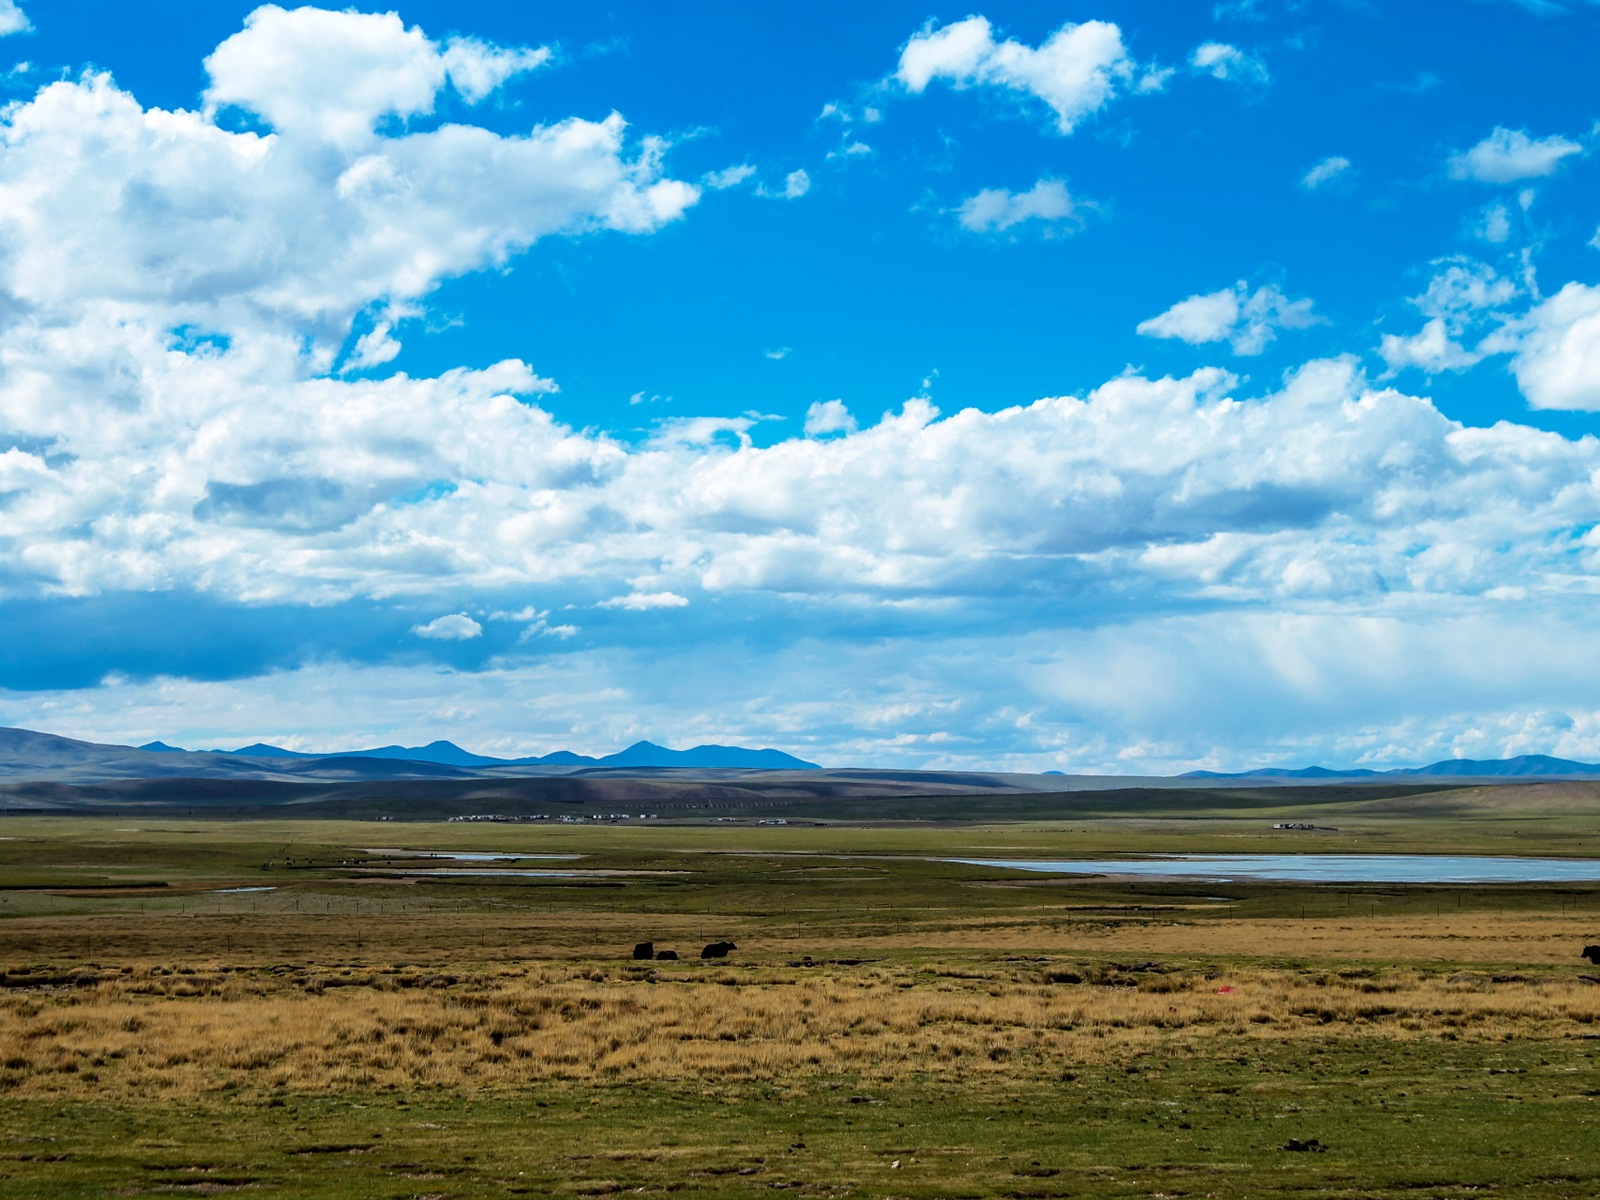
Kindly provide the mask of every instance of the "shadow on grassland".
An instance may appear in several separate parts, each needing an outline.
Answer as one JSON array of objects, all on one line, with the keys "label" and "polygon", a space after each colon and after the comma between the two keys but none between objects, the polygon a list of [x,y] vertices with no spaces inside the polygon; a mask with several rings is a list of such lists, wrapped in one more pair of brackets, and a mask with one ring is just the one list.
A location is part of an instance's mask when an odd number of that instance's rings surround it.
[{"label": "shadow on grassland", "polygon": [[[917,791],[915,778],[898,777],[875,780],[752,776],[749,772],[731,772],[725,781],[697,771],[686,777],[663,771],[601,777],[568,776],[502,779],[369,781],[334,784],[257,780],[179,779],[117,781],[99,784],[19,783],[0,786],[0,813],[112,815],[134,812],[249,817],[277,815],[299,818],[433,820],[472,815],[556,818],[651,814],[665,820],[741,818],[801,821],[938,822],[1085,820],[1116,818],[1205,819],[1315,814],[1322,809],[1383,812],[1383,805],[1413,805],[1393,811],[1419,815],[1466,811],[1448,796],[1453,786],[1349,784],[1223,788],[1135,787],[1089,791],[1036,792],[1011,790]],[[960,788],[960,781],[941,779],[944,789]],[[1459,789],[1487,794],[1491,789]]]}]

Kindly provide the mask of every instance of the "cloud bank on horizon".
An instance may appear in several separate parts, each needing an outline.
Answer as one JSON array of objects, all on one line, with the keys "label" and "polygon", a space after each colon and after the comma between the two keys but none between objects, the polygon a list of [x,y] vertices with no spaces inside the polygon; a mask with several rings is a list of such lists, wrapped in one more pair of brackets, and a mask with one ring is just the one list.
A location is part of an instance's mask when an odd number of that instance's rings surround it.
[{"label": "cloud bank on horizon", "polygon": [[[1264,4],[1188,10],[1124,3],[1070,22],[1030,4],[942,14],[885,3],[842,36],[787,13],[623,5],[617,31],[585,8],[207,6],[208,48],[136,61],[117,28],[78,30],[59,9],[0,3],[0,37],[16,57],[0,128],[0,722],[104,740],[215,744],[262,739],[302,749],[447,737],[486,754],[605,751],[638,739],[773,745],[828,764],[1149,772],[1326,762],[1377,767],[1533,752],[1600,758],[1600,438],[1600,202],[1583,63],[1600,50],[1600,14],[1588,6],[1463,10],[1448,42],[1404,37],[1413,6],[1331,13]],[[119,18],[174,29],[191,9],[157,3]],[[749,61],[781,42],[784,66]]]}]

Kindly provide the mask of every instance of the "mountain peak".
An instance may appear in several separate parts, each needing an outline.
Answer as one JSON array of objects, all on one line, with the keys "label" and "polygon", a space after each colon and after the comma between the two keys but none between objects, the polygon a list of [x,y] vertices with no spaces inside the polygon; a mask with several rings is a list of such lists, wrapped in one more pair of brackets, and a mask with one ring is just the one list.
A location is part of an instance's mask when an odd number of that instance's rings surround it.
[{"label": "mountain peak", "polygon": [[258,742],[230,751],[221,752],[240,756],[292,758],[315,757],[273,745]]},{"label": "mountain peak", "polygon": [[759,769],[817,769],[819,765],[778,750],[767,748],[758,749],[714,744],[702,744],[683,751],[673,750],[648,741],[642,740],[615,754],[603,757],[597,761],[600,766]]}]

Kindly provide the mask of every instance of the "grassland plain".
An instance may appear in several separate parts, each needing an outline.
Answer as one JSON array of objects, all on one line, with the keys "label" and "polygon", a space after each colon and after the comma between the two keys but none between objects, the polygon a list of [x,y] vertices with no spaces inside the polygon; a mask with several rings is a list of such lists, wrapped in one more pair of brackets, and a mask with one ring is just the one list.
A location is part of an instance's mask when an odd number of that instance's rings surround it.
[{"label": "grassland plain", "polygon": [[[640,826],[13,818],[0,822],[0,1187],[5,1197],[194,1194],[408,1197],[629,1194],[864,1196],[1600,1196],[1600,990],[1576,950],[1600,937],[1600,885],[1332,886],[1043,878],[928,859],[1223,850],[1412,850],[1592,854],[1597,806],[1582,789],[1529,790],[1311,802],[1015,823]],[[429,863],[373,847],[581,856],[514,867],[622,872],[568,877],[424,876]],[[683,962],[632,962],[627,953],[643,937],[687,955]],[[740,947],[726,964],[692,958],[703,941],[727,936]],[[1271,830],[1310,806],[1323,831]]]}]

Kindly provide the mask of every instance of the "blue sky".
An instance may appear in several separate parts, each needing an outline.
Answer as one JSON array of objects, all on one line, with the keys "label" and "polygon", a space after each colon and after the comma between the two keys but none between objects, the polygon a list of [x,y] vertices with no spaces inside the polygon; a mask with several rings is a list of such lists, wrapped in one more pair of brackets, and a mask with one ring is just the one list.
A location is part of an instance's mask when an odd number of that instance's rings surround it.
[{"label": "blue sky", "polygon": [[1382,766],[1530,751],[1600,759],[1600,630],[1592,616],[1600,538],[1600,109],[1592,85],[1600,9],[1587,3],[1363,4],[877,4],[850,10],[787,4],[358,5],[348,9],[24,1],[0,5],[7,108],[0,129],[0,657],[0,721],[100,739],[225,746],[260,738],[309,749],[449,737],[483,753],[604,752],[636,739],[773,745],[831,764],[1149,772],[1317,761]]}]

